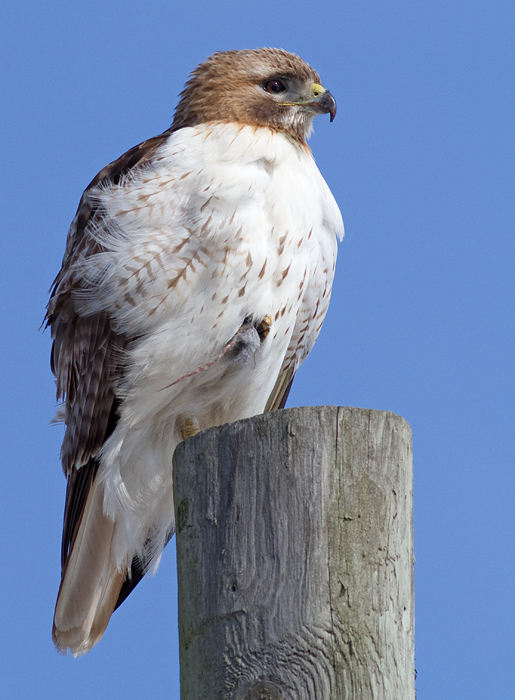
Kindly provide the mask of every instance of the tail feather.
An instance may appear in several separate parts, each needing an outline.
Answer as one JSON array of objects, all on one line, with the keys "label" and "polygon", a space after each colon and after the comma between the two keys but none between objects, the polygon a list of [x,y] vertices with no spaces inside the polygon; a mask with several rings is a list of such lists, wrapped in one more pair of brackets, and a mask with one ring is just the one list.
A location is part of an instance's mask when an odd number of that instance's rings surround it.
[{"label": "tail feather", "polygon": [[52,637],[56,648],[64,654],[69,648],[75,657],[87,652],[100,640],[106,628],[119,596],[126,574],[118,569],[115,558],[111,555],[115,523],[103,513],[103,487],[96,479],[91,486],[63,573],[56,604]]}]

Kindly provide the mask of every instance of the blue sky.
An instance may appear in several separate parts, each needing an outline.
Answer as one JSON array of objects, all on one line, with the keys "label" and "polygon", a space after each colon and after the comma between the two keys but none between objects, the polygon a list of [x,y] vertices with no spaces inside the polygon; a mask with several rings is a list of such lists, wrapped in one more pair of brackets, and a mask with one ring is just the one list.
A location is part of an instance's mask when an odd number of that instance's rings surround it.
[{"label": "blue sky", "polygon": [[177,95],[194,66],[215,50],[277,46],[299,53],[316,68],[339,102],[335,123],[320,117],[311,143],[316,159],[343,212],[347,235],[341,246],[331,308],[318,344],[298,376],[288,405],[340,404],[392,410],[409,420],[415,437],[416,653],[418,700],[504,699],[513,695],[514,621],[514,353],[515,5],[507,1],[451,1],[289,2],[171,2],[29,1],[3,4],[0,14],[2,168],[1,172],[3,333],[1,378],[3,453],[0,517],[3,536],[2,613],[0,656],[2,688],[9,699],[179,698],[174,545],[169,546],[157,575],[145,581],[115,615],[102,642],[89,655],[77,660],[56,654],[49,635],[59,576],[60,532],[65,485],[58,459],[62,428],[48,425],[55,406],[53,379],[48,368],[49,334],[39,332],[49,287],[59,267],[67,230],[82,190],[101,167],[138,142],[164,130],[171,121]]}]

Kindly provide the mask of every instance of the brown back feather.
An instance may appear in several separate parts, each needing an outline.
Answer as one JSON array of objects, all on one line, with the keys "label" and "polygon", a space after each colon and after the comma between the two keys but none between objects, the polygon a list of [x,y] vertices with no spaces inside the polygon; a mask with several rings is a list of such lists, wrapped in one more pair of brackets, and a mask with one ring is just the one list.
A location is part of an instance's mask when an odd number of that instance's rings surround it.
[{"label": "brown back feather", "polygon": [[52,336],[51,368],[56,377],[57,400],[66,399],[66,429],[61,454],[63,469],[68,480],[63,523],[62,550],[62,566],[64,570],[81,519],[86,499],[98,469],[97,453],[116,426],[118,415],[117,386],[123,373],[123,351],[133,340],[114,331],[108,315],[103,313],[87,316],[79,314],[74,303],[74,293],[80,281],[76,279],[74,266],[82,258],[102,252],[100,244],[90,233],[93,224],[96,228],[101,221],[103,214],[90,195],[93,188],[102,184],[116,184],[133,169],[145,166],[171,133],[171,128],[131,149],[101,170],[84,191],[69,232],[61,270],[54,281],[45,319]]}]

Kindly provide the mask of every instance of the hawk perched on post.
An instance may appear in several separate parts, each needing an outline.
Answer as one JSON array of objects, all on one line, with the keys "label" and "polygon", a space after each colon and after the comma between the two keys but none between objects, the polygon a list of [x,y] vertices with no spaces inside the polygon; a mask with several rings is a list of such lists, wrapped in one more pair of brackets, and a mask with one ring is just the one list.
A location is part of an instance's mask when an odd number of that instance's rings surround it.
[{"label": "hawk perched on post", "polygon": [[85,654],[101,637],[112,613],[158,558],[174,530],[172,487],[172,455],[178,442],[199,430],[283,407],[296,370],[313,347],[328,307],[336,257],[336,237],[344,236],[340,212],[306,145],[314,114],[336,114],[336,103],[313,69],[297,56],[274,48],[216,53],[195,69],[180,98],[172,126],[162,134],[140,144],[103,169],[85,190],[70,229],[62,267],[53,286],[47,314],[53,340],[51,364],[56,377],[58,397],[65,400],[57,415],[67,424],[61,454],[67,485],[62,544],[62,578],[55,611],[53,638],[58,650]]}]

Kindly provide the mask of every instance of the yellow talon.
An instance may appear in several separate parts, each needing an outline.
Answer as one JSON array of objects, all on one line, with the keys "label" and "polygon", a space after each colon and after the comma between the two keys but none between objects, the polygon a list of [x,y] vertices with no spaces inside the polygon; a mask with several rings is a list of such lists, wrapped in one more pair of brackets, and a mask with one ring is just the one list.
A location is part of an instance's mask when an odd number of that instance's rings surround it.
[{"label": "yellow talon", "polygon": [[265,340],[269,333],[272,322],[272,318],[270,315],[266,315],[261,322],[256,328],[261,341],[262,342]]},{"label": "yellow talon", "polygon": [[193,436],[200,432],[199,426],[196,420],[188,418],[184,420],[181,426],[180,431],[183,439]]}]

